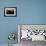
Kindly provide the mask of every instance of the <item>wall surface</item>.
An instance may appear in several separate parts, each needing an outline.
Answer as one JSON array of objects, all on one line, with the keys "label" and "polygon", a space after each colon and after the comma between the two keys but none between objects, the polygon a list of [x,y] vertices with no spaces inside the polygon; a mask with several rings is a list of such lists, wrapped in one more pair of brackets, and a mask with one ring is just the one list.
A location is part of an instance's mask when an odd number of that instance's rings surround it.
[{"label": "wall surface", "polygon": [[[8,43],[8,39],[7,39],[9,32],[16,32],[17,33],[18,32],[17,25],[20,24],[46,24],[46,0],[0,0],[0,44],[7,44]],[[9,7],[10,6],[17,7],[17,16],[15,17],[4,17],[4,7]],[[17,37],[16,42],[17,43],[18,43],[17,39],[18,39]]]}]

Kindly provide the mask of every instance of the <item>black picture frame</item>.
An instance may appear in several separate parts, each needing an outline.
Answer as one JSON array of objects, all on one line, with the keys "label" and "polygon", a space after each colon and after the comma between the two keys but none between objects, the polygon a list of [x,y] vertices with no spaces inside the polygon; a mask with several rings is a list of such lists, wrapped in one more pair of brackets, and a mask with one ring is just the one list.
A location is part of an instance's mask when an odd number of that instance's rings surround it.
[{"label": "black picture frame", "polygon": [[[5,7],[4,10],[4,16],[7,17],[16,17],[17,15],[17,7]],[[10,12],[9,13],[9,11],[10,11]]]}]

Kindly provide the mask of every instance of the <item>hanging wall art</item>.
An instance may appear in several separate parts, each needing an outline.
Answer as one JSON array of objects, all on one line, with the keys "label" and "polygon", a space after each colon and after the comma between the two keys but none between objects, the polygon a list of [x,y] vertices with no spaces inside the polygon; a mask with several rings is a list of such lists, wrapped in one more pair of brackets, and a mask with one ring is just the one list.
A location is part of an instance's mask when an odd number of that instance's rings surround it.
[{"label": "hanging wall art", "polygon": [[5,7],[4,10],[4,16],[7,17],[16,17],[17,15],[17,8],[15,7]]}]

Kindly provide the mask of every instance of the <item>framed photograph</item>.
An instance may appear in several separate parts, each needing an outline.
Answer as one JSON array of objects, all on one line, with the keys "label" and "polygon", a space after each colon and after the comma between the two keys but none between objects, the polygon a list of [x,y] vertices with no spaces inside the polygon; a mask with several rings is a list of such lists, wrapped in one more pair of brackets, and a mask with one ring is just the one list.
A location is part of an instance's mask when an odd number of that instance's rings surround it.
[{"label": "framed photograph", "polygon": [[17,8],[15,7],[5,7],[4,10],[4,16],[9,17],[16,17],[17,15]]},{"label": "framed photograph", "polygon": [[[19,42],[24,43],[24,39],[25,40],[28,41],[26,40],[37,41],[46,41],[46,24],[19,24],[18,27],[18,42]],[[22,45],[24,46],[24,44]],[[23,41],[23,42],[22,42],[22,41]]]}]

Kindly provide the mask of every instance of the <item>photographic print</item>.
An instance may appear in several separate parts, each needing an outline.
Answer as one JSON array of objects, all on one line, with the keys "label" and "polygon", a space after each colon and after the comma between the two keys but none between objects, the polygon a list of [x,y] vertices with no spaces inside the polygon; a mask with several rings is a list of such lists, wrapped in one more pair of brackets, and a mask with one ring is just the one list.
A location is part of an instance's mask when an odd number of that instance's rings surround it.
[{"label": "photographic print", "polygon": [[26,25],[22,24],[24,25],[19,25],[19,28],[22,28],[20,30],[18,29],[20,32],[20,42],[21,40],[25,40],[38,41],[46,41],[46,25],[28,25],[24,24]]},{"label": "photographic print", "polygon": [[4,16],[9,17],[16,17],[17,15],[17,8],[15,7],[5,7],[4,10]]}]

